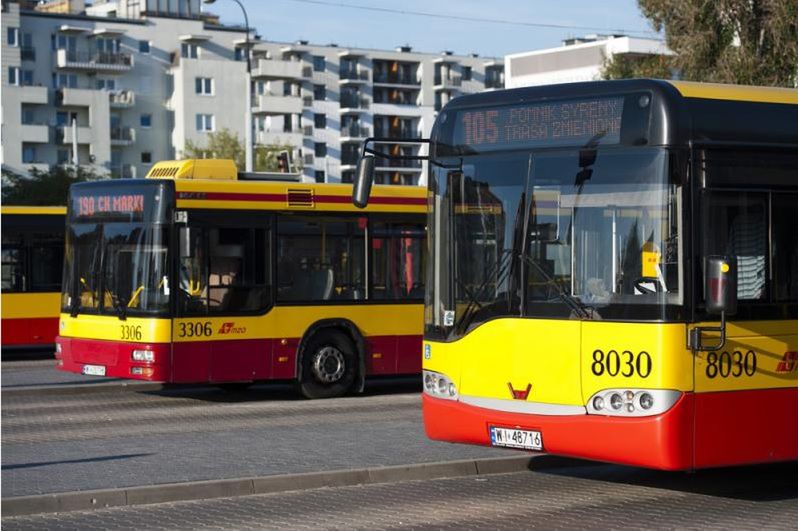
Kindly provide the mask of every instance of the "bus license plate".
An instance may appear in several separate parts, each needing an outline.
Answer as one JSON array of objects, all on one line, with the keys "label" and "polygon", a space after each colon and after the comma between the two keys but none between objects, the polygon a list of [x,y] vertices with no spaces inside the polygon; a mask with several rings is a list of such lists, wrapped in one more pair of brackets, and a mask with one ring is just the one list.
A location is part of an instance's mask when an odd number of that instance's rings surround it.
[{"label": "bus license plate", "polygon": [[84,365],[81,372],[85,375],[102,376],[106,376],[106,367],[97,365]]},{"label": "bus license plate", "polygon": [[491,445],[497,446],[533,450],[541,450],[543,449],[541,432],[537,431],[506,428],[491,426],[490,429]]}]

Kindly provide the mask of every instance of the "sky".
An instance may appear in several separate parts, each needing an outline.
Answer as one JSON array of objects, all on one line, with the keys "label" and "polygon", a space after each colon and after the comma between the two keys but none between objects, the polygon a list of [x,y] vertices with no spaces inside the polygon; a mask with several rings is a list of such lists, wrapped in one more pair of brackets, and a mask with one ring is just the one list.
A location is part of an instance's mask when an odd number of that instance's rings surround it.
[{"label": "sky", "polygon": [[[293,42],[301,39],[323,45],[335,43],[342,47],[389,49],[408,44],[416,51],[432,53],[450,50],[460,55],[475,53],[485,57],[500,57],[513,53],[560,46],[563,39],[597,33],[624,33],[635,36],[656,37],[647,20],[641,16],[635,0],[352,0],[241,0],[248,13],[250,23],[263,39],[280,42]],[[243,25],[243,14],[234,0],[216,0],[215,4],[203,8],[220,16],[223,24]],[[426,13],[434,16],[417,15],[410,12]]]}]

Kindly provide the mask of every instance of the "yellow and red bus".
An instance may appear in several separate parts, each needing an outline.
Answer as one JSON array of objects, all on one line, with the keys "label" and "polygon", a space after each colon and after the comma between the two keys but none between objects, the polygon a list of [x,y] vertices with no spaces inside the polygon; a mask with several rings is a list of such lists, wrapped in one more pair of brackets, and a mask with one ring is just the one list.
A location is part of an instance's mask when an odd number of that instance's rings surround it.
[{"label": "yellow and red bus", "polygon": [[3,206],[0,210],[2,229],[2,312],[2,347],[3,351],[22,350],[42,350],[52,348],[58,328],[59,305],[64,241],[65,208],[40,206]]},{"label": "yellow and red bus", "polygon": [[[429,262],[425,316],[423,416],[427,435],[435,440],[516,448],[660,469],[678,470],[798,459],[798,423],[793,421],[798,399],[798,90],[643,80],[629,80],[524,88],[467,96],[453,100],[438,116],[429,141]],[[356,183],[355,204],[365,205],[376,152],[365,145]]]},{"label": "yellow and red bus", "polygon": [[364,213],[351,206],[351,185],[319,184],[262,180],[238,174],[232,161],[216,160],[163,161],[153,166],[146,179],[80,183],[71,188],[68,209],[64,282],[57,353],[60,369],[85,374],[175,383],[213,383],[239,387],[262,380],[296,380],[305,397],[328,397],[363,389],[365,376],[420,374],[426,194],[420,187],[378,187],[374,204]]}]

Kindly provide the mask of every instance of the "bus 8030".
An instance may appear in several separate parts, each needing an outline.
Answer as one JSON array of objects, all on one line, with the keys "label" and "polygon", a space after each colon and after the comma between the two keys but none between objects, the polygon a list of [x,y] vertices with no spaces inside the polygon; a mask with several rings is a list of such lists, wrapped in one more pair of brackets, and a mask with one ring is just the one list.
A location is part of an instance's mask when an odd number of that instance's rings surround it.
[{"label": "bus 8030", "polygon": [[[429,143],[429,250],[425,315],[423,416],[427,435],[436,440],[524,449],[660,469],[679,470],[798,459],[798,423],[792,421],[798,400],[798,149],[798,94],[796,90],[645,80],[627,80],[525,88],[466,96],[453,100],[438,114]],[[374,157],[386,157],[365,145],[352,200],[359,206],[367,204]]]},{"label": "bus 8030", "polygon": [[416,187],[378,186],[371,209],[361,213],[350,205],[351,186],[239,179],[232,160],[164,161],[153,166],[146,179],[84,183],[71,187],[68,209],[65,268],[57,356],[61,370],[86,374],[175,383],[211,383],[237,388],[262,380],[295,380],[306,397],[321,398],[362,390],[366,375],[420,374],[426,198],[425,190]]}]

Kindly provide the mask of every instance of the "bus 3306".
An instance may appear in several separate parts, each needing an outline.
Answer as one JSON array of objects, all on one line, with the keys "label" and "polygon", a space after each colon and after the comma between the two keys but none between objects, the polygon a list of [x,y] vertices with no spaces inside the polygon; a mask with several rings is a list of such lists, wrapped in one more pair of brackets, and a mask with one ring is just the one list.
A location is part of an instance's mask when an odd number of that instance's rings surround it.
[{"label": "bus 3306", "polygon": [[[437,440],[518,448],[654,468],[675,470],[798,459],[798,424],[794,420],[798,395],[798,90],[641,80],[629,80],[515,89],[456,98],[439,113],[429,141],[430,202],[423,380],[423,413],[427,436]],[[365,145],[353,197],[356,206],[367,204],[375,157],[386,157]]]},{"label": "bus 3306", "polygon": [[380,187],[368,212],[357,212],[350,204],[351,186],[239,179],[232,160],[164,161],[153,166],[147,179],[84,183],[72,187],[69,197],[62,309],[56,353],[61,370],[97,375],[176,383],[209,382],[239,388],[255,381],[279,379],[297,380],[304,395],[311,398],[336,396],[351,390],[362,390],[366,375],[420,374],[426,191],[413,187]]},{"label": "bus 3306", "polygon": [[64,221],[66,209],[62,207],[18,206],[3,206],[0,212],[2,216],[2,302],[2,350],[8,351],[52,349],[58,328],[59,297],[64,246]]}]

